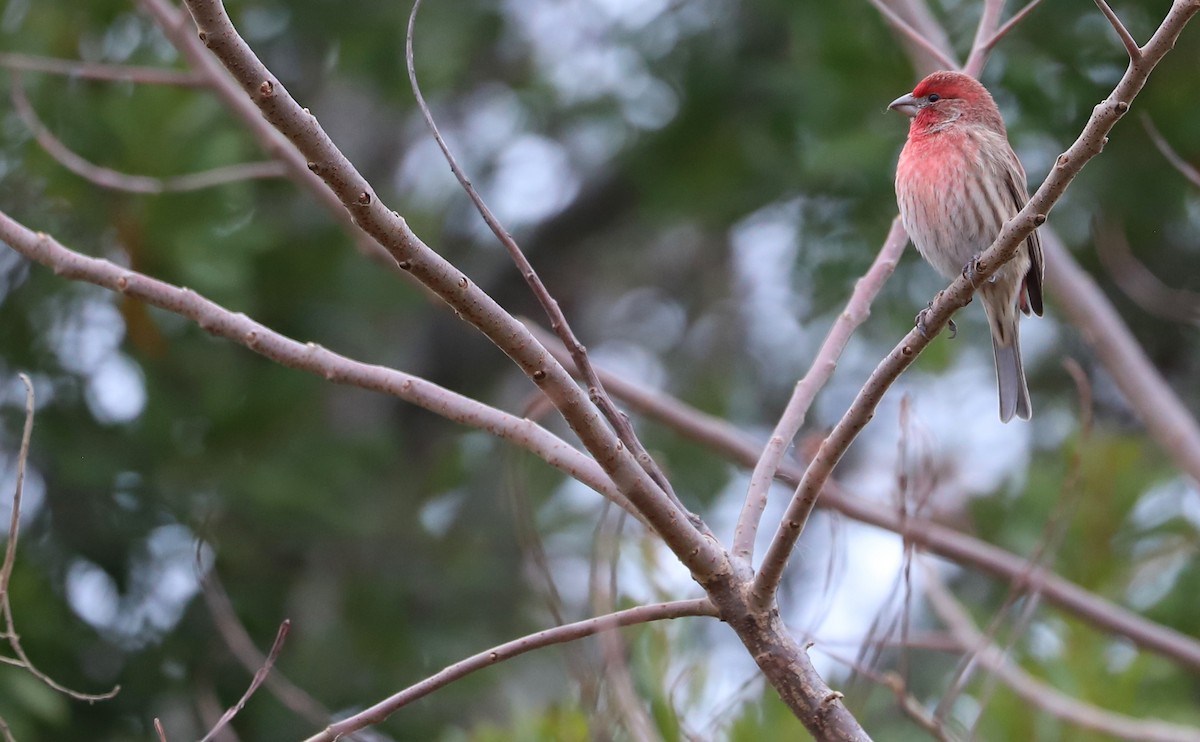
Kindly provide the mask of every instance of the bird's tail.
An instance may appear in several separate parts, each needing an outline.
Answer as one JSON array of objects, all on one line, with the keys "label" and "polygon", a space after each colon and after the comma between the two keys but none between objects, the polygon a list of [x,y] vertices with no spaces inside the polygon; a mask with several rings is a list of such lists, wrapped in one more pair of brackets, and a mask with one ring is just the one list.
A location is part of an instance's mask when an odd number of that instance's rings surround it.
[{"label": "bird's tail", "polygon": [[1032,411],[1030,397],[1020,355],[1019,331],[1019,316],[1014,310],[1004,320],[1008,325],[1002,342],[998,333],[993,330],[992,335],[998,386],[999,406],[1001,422],[1008,422],[1015,416],[1024,420],[1030,419]]}]

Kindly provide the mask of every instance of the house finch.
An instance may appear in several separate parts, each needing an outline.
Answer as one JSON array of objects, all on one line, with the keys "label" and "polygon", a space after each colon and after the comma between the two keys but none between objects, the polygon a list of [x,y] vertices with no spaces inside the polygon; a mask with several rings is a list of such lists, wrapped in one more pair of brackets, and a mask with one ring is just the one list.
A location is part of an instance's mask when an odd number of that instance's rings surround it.
[{"label": "house finch", "polygon": [[[921,255],[946,278],[953,278],[996,239],[1004,223],[1018,213],[1028,199],[1025,173],[1007,138],[1005,126],[992,96],[978,81],[960,72],[935,72],[920,82],[912,92],[894,100],[889,107],[912,118],[907,140],[899,158],[895,185],[901,221]],[[1038,233],[1031,234],[1013,258],[978,289],[991,331],[998,383],[1000,419],[1007,423],[1014,415],[1028,420],[1032,409],[1021,360],[1018,335],[1020,312],[1042,314],[1043,255]]]}]

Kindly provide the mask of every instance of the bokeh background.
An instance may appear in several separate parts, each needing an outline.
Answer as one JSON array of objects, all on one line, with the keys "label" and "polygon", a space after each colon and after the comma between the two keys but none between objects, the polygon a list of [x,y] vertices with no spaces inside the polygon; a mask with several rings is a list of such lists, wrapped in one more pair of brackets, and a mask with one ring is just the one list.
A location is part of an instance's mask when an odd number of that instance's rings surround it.
[{"label": "bokeh background", "polygon": [[[113,701],[76,703],[15,668],[0,666],[0,712],[18,740],[153,740],[152,719],[162,717],[170,740],[197,738],[249,683],[200,591],[199,574],[218,576],[245,631],[264,650],[284,617],[294,625],[277,668],[336,715],[359,709],[468,654],[555,622],[544,573],[535,567],[528,525],[537,525],[567,620],[591,615],[587,577],[597,533],[616,530],[599,497],[511,447],[399,402],[280,367],[171,315],[53,275],[0,246],[0,514],[6,523],[25,396],[16,372],[32,375],[39,398],[18,561],[9,596],[26,650],[46,673],[79,690],[122,689]],[[485,198],[522,245],[599,363],[764,437],[895,217],[891,178],[907,123],[885,107],[918,77],[893,35],[870,4],[707,0],[444,0],[426,3],[417,22],[416,70],[447,140]],[[960,314],[957,340],[938,339],[890,394],[837,475],[848,490],[891,508],[900,474],[909,474],[930,516],[1027,556],[1055,516],[1067,534],[1049,563],[1070,580],[1188,634],[1200,633],[1200,490],[1152,443],[1050,296],[1047,317],[1022,324],[1035,413],[1033,423],[999,424],[986,327],[976,305]],[[409,372],[523,415],[534,390],[494,347],[422,291],[360,255],[336,220],[287,179],[247,181],[191,193],[148,196],[105,190],[71,173],[41,150],[7,98],[15,82],[6,77],[0,115],[0,209],[71,246],[188,287],[299,340]],[[408,2],[230,1],[234,21],[265,62],[416,232],[515,313],[537,316],[535,301],[450,174],[415,108],[402,61]],[[1096,219],[1125,234],[1136,256],[1172,287],[1200,292],[1200,191],[1164,161],[1137,115],[1127,116],[1048,221],[1113,300],[1158,367],[1192,411],[1200,409],[1198,325],[1157,315],[1126,297],[1097,257]],[[265,158],[240,124],[206,91],[24,73],[20,82],[46,126],[83,158],[126,173],[166,177]],[[802,541],[784,601],[795,630],[816,640],[819,664],[880,739],[925,739],[896,709],[890,692],[849,676],[844,662],[895,616],[903,549],[898,537],[823,515]],[[1124,70],[1124,50],[1091,3],[1046,3],[1001,43],[984,71],[1035,186]],[[402,711],[374,732],[390,740],[627,739],[587,679],[598,650],[550,649],[480,673]],[[626,632],[630,674],[664,738],[779,739],[803,736],[725,628],[704,618]],[[1014,659],[1069,693],[1114,710],[1199,724],[1197,676],[1045,607],[1013,644]],[[183,67],[150,17],[117,0],[8,0],[0,14],[2,51],[101,62]],[[820,434],[839,418],[864,378],[943,283],[909,250],[814,407],[802,436]],[[686,502],[728,536],[749,474],[650,421],[637,424]],[[1186,159],[1199,162],[1200,29],[1189,28],[1136,103]],[[976,683],[957,702],[954,719],[991,739],[1087,739],[1004,691]],[[668,556],[627,523],[621,537],[618,605],[699,594]],[[241,740],[298,739],[320,728],[261,690],[233,724]],[[913,694],[936,703],[955,658],[915,649],[904,665]],[[974,573],[945,570],[980,622],[1000,606],[1007,587]],[[960,54],[969,47],[981,2],[932,2]],[[1118,3],[1134,36],[1145,40],[1169,3]],[[1095,428],[1081,436],[1079,395],[1063,360],[1081,364],[1094,391]],[[895,667],[895,651],[866,662],[876,673]],[[1078,491],[1078,506],[1056,515],[1056,502]],[[913,620],[920,631],[937,627],[918,605]]]}]

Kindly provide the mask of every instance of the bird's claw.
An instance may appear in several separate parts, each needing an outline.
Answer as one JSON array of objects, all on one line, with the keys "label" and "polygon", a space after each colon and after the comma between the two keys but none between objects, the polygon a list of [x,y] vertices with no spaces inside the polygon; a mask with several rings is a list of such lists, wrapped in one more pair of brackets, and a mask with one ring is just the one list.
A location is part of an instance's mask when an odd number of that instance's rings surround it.
[{"label": "bird's claw", "polygon": [[[939,292],[933,301],[930,301],[926,308],[920,311],[915,318],[915,328],[927,339],[931,339],[925,320],[928,314],[933,308],[934,301],[940,298],[943,292]],[[949,330],[949,339],[955,339],[957,334],[957,327],[953,319],[947,320],[947,327]]]}]

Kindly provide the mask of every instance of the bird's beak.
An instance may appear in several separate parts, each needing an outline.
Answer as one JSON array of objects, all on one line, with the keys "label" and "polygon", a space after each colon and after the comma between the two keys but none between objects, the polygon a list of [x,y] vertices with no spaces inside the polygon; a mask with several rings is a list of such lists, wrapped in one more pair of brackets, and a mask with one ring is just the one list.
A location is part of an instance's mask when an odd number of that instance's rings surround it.
[{"label": "bird's beak", "polygon": [[917,114],[921,107],[922,100],[913,96],[910,94],[906,94],[893,101],[888,107],[889,110],[894,110],[911,118]]}]

